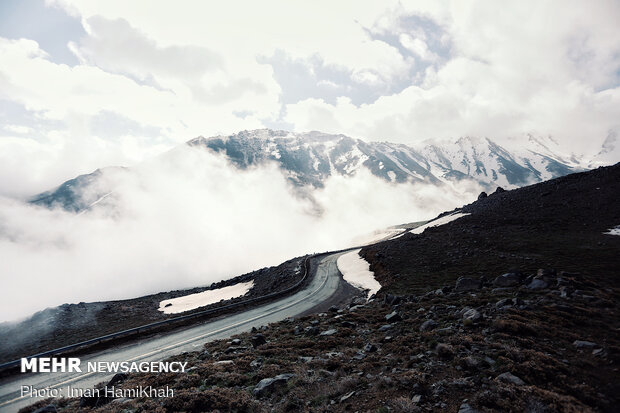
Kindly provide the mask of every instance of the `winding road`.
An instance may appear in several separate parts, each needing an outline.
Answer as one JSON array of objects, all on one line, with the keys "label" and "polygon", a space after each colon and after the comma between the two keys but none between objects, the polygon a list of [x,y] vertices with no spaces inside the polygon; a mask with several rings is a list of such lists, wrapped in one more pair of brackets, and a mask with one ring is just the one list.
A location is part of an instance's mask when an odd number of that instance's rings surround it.
[{"label": "winding road", "polygon": [[[253,327],[258,327],[305,313],[327,300],[338,290],[342,277],[337,268],[336,261],[343,251],[322,258],[313,277],[307,286],[301,291],[268,304],[179,331],[167,332],[142,340],[124,344],[81,357],[82,367],[88,362],[104,361],[109,362],[129,361],[127,362],[161,361],[168,357],[182,352],[200,350],[205,342],[229,337],[235,334],[248,331]],[[32,386],[39,389],[48,388],[56,388],[66,390],[67,385],[73,388],[90,388],[100,382],[108,380],[112,377],[113,373],[58,373],[39,373],[21,374],[3,379],[0,383],[0,412],[17,412],[20,408],[34,403],[37,399],[21,395],[21,386]]]}]

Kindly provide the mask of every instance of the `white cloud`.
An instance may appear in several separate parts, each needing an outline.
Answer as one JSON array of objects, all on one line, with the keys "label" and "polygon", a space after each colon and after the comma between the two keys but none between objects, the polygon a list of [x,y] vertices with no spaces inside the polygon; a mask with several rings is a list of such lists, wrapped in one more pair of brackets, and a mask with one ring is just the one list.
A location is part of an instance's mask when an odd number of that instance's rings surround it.
[{"label": "white cloud", "polygon": [[[582,2],[527,2],[513,3],[448,1],[444,2],[395,1],[371,3],[318,1],[301,5],[283,2],[229,2],[215,6],[205,2],[112,1],[60,0],[48,2],[68,11],[82,21],[87,34],[69,44],[81,62],[73,67],[54,63],[48,54],[34,41],[0,39],[0,97],[23,105],[38,117],[63,123],[63,128],[23,124],[34,129],[26,136],[50,147],[37,152],[41,156],[17,161],[40,164],[33,169],[52,168],[55,160],[65,159],[56,152],[53,135],[61,134],[68,145],[88,150],[78,142],[105,141],[101,158],[82,152],[72,158],[89,160],[73,165],[76,172],[103,166],[112,159],[132,162],[198,135],[212,135],[285,123],[296,130],[318,130],[349,134],[357,137],[414,143],[424,139],[479,135],[500,138],[531,132],[542,135],[552,134],[576,152],[589,149],[619,127],[620,42],[619,33],[620,5],[612,0],[585,6]],[[108,112],[137,124],[146,134],[118,127],[103,137],[91,125]],[[306,77],[274,73],[276,61],[311,62]],[[14,149],[24,133],[3,128]],[[131,156],[109,156],[110,151],[127,151],[131,146]],[[23,141],[24,147],[14,153],[28,153],[29,141]]]},{"label": "white cloud", "polygon": [[476,187],[444,188],[421,185],[391,185],[365,171],[352,178],[337,176],[327,181],[324,188],[315,192],[316,201],[325,208],[321,217],[316,216],[310,203],[293,195],[282,173],[273,165],[241,171],[229,166],[224,159],[207,151],[188,148],[177,149],[132,171],[114,170],[104,172],[104,180],[115,188],[114,193],[105,200],[113,202],[114,209],[104,208],[80,215],[35,207],[0,198],[0,256],[0,274],[11,274],[11,282],[3,284],[0,294],[0,313],[4,319],[20,317],[45,307],[68,302],[91,301],[125,298],[172,289],[204,285],[268,265],[275,265],[294,256],[348,246],[352,238],[386,226],[433,216],[440,212],[472,200],[477,192]]},{"label": "white cloud", "polygon": [[409,50],[418,56],[423,60],[428,61],[435,61],[439,58],[436,54],[430,51],[425,41],[421,39],[410,35],[406,33],[401,33],[399,36],[399,40],[403,47]]}]

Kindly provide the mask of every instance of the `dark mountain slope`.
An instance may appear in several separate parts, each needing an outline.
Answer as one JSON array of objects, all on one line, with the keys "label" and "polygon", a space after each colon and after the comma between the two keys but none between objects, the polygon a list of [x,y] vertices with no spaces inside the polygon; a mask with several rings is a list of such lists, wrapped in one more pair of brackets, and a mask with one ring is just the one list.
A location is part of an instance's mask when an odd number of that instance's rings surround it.
[{"label": "dark mountain slope", "polygon": [[425,291],[435,287],[434,278],[442,282],[453,281],[460,276],[493,277],[499,271],[514,269],[529,271],[548,267],[561,268],[566,271],[587,271],[608,282],[618,282],[620,275],[620,237],[602,234],[620,223],[620,164],[587,172],[574,174],[515,190],[495,193],[462,208],[462,212],[472,214],[442,226],[430,228],[420,235],[411,234],[365,249],[363,253],[372,263],[382,285],[388,285],[387,290],[398,291],[401,287],[416,292]]}]

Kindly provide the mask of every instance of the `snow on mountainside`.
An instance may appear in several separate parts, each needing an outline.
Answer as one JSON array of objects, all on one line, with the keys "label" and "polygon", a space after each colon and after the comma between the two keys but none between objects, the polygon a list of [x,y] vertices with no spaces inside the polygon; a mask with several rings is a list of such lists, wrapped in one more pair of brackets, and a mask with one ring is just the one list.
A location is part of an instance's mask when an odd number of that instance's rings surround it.
[{"label": "snow on mountainside", "polygon": [[[508,189],[546,180],[586,169],[588,164],[571,155],[562,154],[559,145],[550,138],[540,139],[531,136],[501,145],[487,138],[462,137],[454,142],[430,142],[415,148],[406,145],[383,142],[367,142],[342,135],[332,135],[319,132],[296,133],[263,129],[243,132],[228,136],[200,137],[188,141],[187,145],[198,150],[208,150],[226,157],[235,166],[242,169],[274,161],[292,184],[298,187],[322,187],[326,179],[333,175],[353,175],[362,168],[367,168],[374,175],[392,183],[421,182],[439,185],[450,180],[472,179],[491,191],[498,185]],[[102,187],[98,179],[102,172],[98,170],[91,174],[80,176],[64,183],[54,190],[35,196],[30,202],[49,207],[58,206],[71,211],[79,212],[98,202],[115,189]]]},{"label": "snow on mountainside", "polygon": [[231,136],[221,136],[210,138],[199,137],[188,142],[189,146],[202,147],[224,154],[236,165],[243,168],[269,160],[277,162],[295,184],[320,186],[323,180],[332,174],[352,175],[362,167],[368,168],[375,175],[392,182],[423,181],[438,184],[442,181],[467,178],[476,180],[484,186],[491,188],[498,185],[511,188],[553,178],[584,169],[575,158],[567,159],[550,148],[547,142],[529,136],[528,146],[507,149],[489,139],[465,137],[451,143],[429,144],[419,148],[384,142],[369,143],[342,135],[330,135],[318,132],[296,134],[282,131],[259,130],[241,132]]}]

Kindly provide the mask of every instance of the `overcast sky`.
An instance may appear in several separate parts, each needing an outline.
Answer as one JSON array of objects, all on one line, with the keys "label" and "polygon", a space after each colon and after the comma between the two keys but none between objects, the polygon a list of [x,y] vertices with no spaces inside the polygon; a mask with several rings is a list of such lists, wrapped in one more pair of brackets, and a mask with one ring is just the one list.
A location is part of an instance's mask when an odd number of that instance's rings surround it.
[{"label": "overcast sky", "polygon": [[583,152],[599,145],[611,131],[620,131],[620,1],[529,1],[499,2],[287,1],[204,2],[196,1],[3,0],[0,4],[0,195],[27,196],[81,173],[112,164],[130,165],[196,136],[221,134],[266,127],[296,131],[317,130],[340,133],[369,140],[383,140],[413,144],[429,138],[457,138],[466,134],[500,139],[527,133],[556,136],[570,151]]}]

